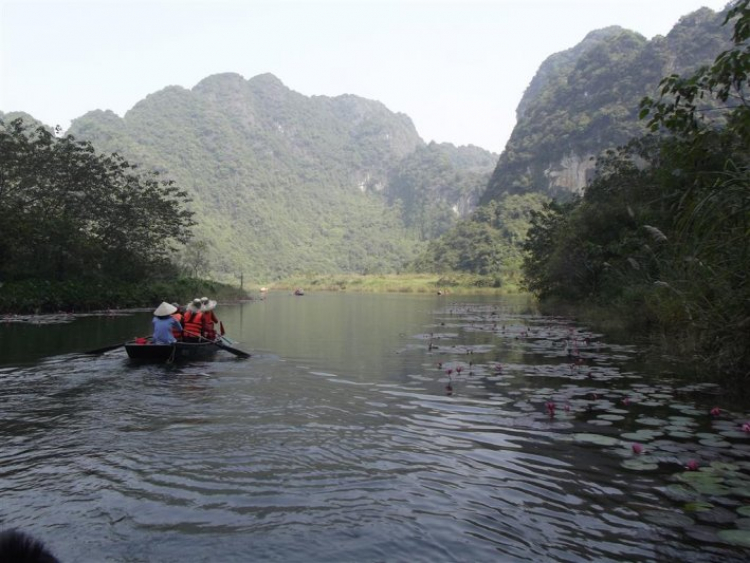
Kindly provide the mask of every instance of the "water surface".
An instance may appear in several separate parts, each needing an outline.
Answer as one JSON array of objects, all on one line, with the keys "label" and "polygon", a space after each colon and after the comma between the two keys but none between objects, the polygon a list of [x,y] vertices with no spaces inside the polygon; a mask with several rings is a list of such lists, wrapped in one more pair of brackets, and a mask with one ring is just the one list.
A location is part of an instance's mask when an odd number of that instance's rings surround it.
[{"label": "water surface", "polygon": [[[612,341],[564,319],[537,316],[525,299],[507,298],[309,293],[303,297],[274,293],[264,300],[216,310],[237,347],[254,353],[249,361],[221,352],[214,361],[180,365],[132,366],[122,349],[94,357],[76,353],[149,332],[149,313],[80,318],[66,325],[0,325],[0,526],[21,528],[44,541],[64,561],[746,561],[750,553],[745,537],[750,515],[750,434],[741,429],[749,414],[723,402],[715,387],[687,385],[662,365],[646,361],[636,345]],[[694,461],[699,471],[685,469]]]}]

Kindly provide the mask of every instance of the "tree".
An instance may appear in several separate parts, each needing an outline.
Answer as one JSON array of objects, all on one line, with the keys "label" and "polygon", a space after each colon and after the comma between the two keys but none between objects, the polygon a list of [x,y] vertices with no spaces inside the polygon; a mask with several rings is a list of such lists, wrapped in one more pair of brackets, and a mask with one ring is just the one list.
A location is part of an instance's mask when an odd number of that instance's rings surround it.
[{"label": "tree", "polygon": [[79,142],[73,137],[56,138],[53,133],[42,127],[30,131],[19,118],[6,125],[0,121],[0,203],[7,219],[0,223],[0,277],[5,280],[35,279],[114,278],[129,280],[159,277],[160,272],[172,269],[171,258],[176,247],[191,237],[192,213],[184,207],[189,201],[186,192],[154,173],[143,173],[118,155],[99,155],[88,142]]}]

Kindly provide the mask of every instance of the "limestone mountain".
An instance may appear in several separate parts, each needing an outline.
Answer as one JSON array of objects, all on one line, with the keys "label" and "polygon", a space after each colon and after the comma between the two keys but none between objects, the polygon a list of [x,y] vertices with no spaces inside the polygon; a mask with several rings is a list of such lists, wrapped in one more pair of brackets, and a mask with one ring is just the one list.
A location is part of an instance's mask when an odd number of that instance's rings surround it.
[{"label": "limestone mountain", "polygon": [[495,169],[487,190],[482,197],[482,203],[500,199],[503,194],[539,192],[558,198],[581,190],[592,176],[595,157],[606,149],[618,146],[644,131],[637,117],[639,102],[645,95],[653,96],[661,79],[673,73],[686,74],[702,65],[710,64],[718,54],[729,46],[730,29],[722,26],[725,14],[703,8],[680,19],[666,37],[658,36],[649,41],[639,34],[616,26],[590,32],[576,47],[552,55],[543,62],[524,94],[517,108],[517,123]]},{"label": "limestone mountain", "polygon": [[[450,209],[449,223],[473,208],[496,161],[496,155],[473,147],[425,145],[407,116],[389,111],[382,103],[352,95],[307,97],[288,88],[272,74],[259,75],[248,80],[234,73],[208,77],[191,89],[172,86],[145,97],[121,118],[110,111],[93,111],[73,121],[69,133],[92,142],[102,152],[116,152],[148,168],[163,171],[193,195],[198,224],[196,242],[183,258],[189,270],[229,278],[241,274],[257,280],[307,272],[395,271],[412,259],[421,244],[419,233],[408,213],[421,213],[422,203]],[[403,180],[404,161],[416,154],[439,152],[448,165],[441,173],[451,178],[441,183],[416,177]]]}]

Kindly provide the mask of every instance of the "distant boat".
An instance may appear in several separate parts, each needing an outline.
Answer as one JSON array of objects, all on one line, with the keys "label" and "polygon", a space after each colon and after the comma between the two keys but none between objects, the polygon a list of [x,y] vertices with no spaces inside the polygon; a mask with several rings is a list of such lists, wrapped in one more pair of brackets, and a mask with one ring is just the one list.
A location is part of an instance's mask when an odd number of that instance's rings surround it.
[{"label": "distant boat", "polygon": [[302,296],[304,295],[304,291],[300,288],[298,288],[294,291],[294,295],[298,296]]}]

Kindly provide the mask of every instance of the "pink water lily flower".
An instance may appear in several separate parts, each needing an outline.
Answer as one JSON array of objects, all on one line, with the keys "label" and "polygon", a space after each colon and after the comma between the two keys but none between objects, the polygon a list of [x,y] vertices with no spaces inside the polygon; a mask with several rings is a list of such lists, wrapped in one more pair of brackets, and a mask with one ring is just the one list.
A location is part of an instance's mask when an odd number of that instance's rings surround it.
[{"label": "pink water lily flower", "polygon": [[632,443],[632,451],[636,454],[641,454],[643,450],[643,446],[642,445],[638,443],[634,443],[633,445]]},{"label": "pink water lily flower", "polygon": [[556,406],[554,402],[553,401],[549,401],[546,403],[546,407],[550,417],[554,416],[556,408]]},{"label": "pink water lily flower", "polygon": [[699,464],[697,460],[689,460],[686,465],[686,469],[690,471],[697,471],[699,467]]},{"label": "pink water lily flower", "polygon": [[716,417],[719,416],[721,414],[721,410],[719,407],[715,407],[710,410],[711,417],[712,416]]},{"label": "pink water lily flower", "polygon": [[742,425],[742,429],[745,433],[746,432],[750,433],[750,423],[747,422]]}]

